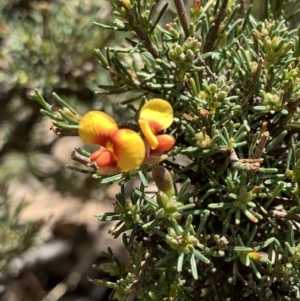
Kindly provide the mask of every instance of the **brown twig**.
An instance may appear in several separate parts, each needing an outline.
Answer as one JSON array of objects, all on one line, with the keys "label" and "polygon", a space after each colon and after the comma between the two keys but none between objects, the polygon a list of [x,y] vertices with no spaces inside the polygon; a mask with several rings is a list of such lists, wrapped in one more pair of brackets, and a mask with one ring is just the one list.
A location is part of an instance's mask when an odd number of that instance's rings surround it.
[{"label": "brown twig", "polygon": [[184,5],[183,0],[174,0],[175,5],[177,10],[178,15],[183,29],[184,30],[185,38],[186,39],[190,36],[189,29],[189,22],[187,13]]},{"label": "brown twig", "polygon": [[295,214],[291,214],[289,213],[276,210],[270,210],[268,214],[269,216],[281,219],[286,219],[300,223],[300,216]]},{"label": "brown twig", "polygon": [[220,9],[218,17],[216,18],[215,25],[209,36],[207,37],[205,46],[204,47],[204,52],[208,52],[212,51],[213,45],[217,37],[217,34],[222,21],[224,20],[224,16],[228,2],[228,0],[224,0],[222,5]]},{"label": "brown twig", "polygon": [[299,107],[300,101],[300,97],[298,97],[298,98],[291,102],[287,103],[287,108],[288,106],[289,111],[294,111]]},{"label": "brown twig", "polygon": [[73,151],[71,154],[71,159],[80,163],[88,167],[93,167],[94,165],[90,160],[88,157],[82,155],[78,152],[77,151]]},{"label": "brown twig", "polygon": [[[197,60],[198,60],[196,64],[196,66],[202,66],[204,67],[207,74],[208,75],[214,79],[215,80],[219,79],[218,78],[211,70],[202,58],[200,54],[197,54]],[[198,73],[200,81],[201,83],[202,81],[201,82],[202,75],[202,71],[199,71]]]},{"label": "brown twig", "polygon": [[259,32],[255,30],[255,32],[254,30],[252,34],[253,36],[254,46],[254,50],[258,57],[260,56],[259,43],[258,44],[259,38]]},{"label": "brown twig", "polygon": [[159,58],[160,56],[160,54],[158,50],[155,46],[151,41],[148,35],[145,31],[140,25],[136,25],[133,13],[129,10],[127,10],[125,15],[127,20],[131,26],[132,26],[133,30],[137,35],[144,43],[149,52],[151,53],[154,58]]},{"label": "brown twig", "polygon": [[258,145],[257,146],[254,154],[253,157],[254,158],[256,159],[261,157],[263,153],[264,149],[269,137],[269,133],[270,132],[266,131],[267,126],[267,122],[263,122],[260,132],[260,136]]},{"label": "brown twig", "polygon": [[246,7],[245,0],[240,0],[240,4],[239,15],[240,18],[244,18],[245,13],[246,9]]},{"label": "brown twig", "polygon": [[50,127],[50,131],[51,129],[58,137],[75,136],[79,136],[78,130],[64,130],[57,127],[53,125]]},{"label": "brown twig", "polygon": [[249,176],[254,176],[260,165],[263,161],[263,160],[261,157],[264,151],[266,143],[267,143],[269,137],[269,133],[270,132],[266,131],[267,127],[267,122],[263,122],[260,132],[259,142],[255,150],[255,152],[252,158],[250,159],[255,160],[261,160],[259,161],[258,161],[257,168],[252,169],[248,172]]},{"label": "brown twig", "polygon": [[142,286],[146,273],[148,267],[151,262],[152,258],[152,256],[150,253],[146,253],[145,257],[146,259],[143,265],[142,266],[138,279],[134,281],[134,282],[131,287],[131,290],[126,299],[126,301],[133,301],[135,298],[137,294],[140,287]]},{"label": "brown twig", "polygon": [[209,115],[208,111],[204,109],[200,109],[199,114],[201,121],[204,127],[205,127],[208,134],[211,135],[211,124],[208,117]]}]

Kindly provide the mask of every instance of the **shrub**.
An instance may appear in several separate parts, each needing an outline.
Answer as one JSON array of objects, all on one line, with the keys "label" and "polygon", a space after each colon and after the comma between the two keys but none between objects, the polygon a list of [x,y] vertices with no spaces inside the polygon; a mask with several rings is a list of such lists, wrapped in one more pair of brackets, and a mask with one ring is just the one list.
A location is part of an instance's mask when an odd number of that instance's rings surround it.
[{"label": "shrub", "polygon": [[[113,20],[107,24],[96,23],[100,28],[128,33],[124,45],[96,51],[100,64],[111,75],[111,82],[100,86],[103,95],[123,95],[124,115],[133,117],[131,123],[117,124],[110,116],[98,111],[91,111],[82,117],[63,99],[57,98],[61,110],[48,104],[38,91],[33,98],[43,106],[42,113],[52,118],[54,132],[59,135],[79,135],[84,143],[101,145],[101,149],[90,153],[78,147],[71,157],[89,168],[72,167],[75,170],[91,174],[103,184],[118,182],[122,191],[115,196],[114,212],[95,214],[100,221],[118,221],[109,231],[115,237],[121,236],[130,256],[127,264],[120,263],[109,249],[107,255],[112,262],[97,267],[119,278],[115,283],[97,279],[89,279],[94,283],[112,288],[111,300],[245,300],[300,300],[299,255],[299,164],[299,112],[300,86],[299,59],[300,55],[299,30],[289,26],[288,20],[299,7],[296,1],[266,1],[265,12],[267,18],[259,22],[252,13],[253,5],[240,1],[206,1],[196,0],[189,7],[180,0],[174,0],[174,5],[155,1],[111,1]],[[139,184],[131,192],[130,198],[125,199],[125,186],[137,175]],[[155,192],[147,189],[153,179],[156,186]]]}]

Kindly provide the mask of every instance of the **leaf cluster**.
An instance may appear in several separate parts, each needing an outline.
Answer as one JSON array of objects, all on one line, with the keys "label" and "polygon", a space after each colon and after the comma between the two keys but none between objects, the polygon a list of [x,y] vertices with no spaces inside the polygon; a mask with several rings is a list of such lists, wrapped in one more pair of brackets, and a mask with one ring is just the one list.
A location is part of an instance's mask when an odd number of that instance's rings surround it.
[{"label": "leaf cluster", "polygon": [[[122,235],[124,244],[130,254],[129,262],[124,266],[109,252],[112,263],[99,268],[119,277],[116,283],[95,279],[90,281],[113,288],[112,299],[123,300],[248,300],[256,299],[298,300],[300,283],[299,266],[299,183],[299,151],[300,53],[299,30],[289,26],[279,1],[266,1],[267,19],[260,21],[251,13],[254,4],[241,1],[194,1],[193,5],[176,0],[171,5],[154,1],[111,0],[114,18],[110,24],[95,23],[102,29],[127,33],[125,46],[100,49],[95,51],[102,67],[110,74],[111,82],[100,86],[100,93],[106,95],[124,95],[123,105],[137,114],[145,98],[161,97],[172,103],[175,116],[170,132],[176,139],[176,146],[167,154],[170,158],[161,164],[173,173],[174,195],[168,196],[161,190],[148,192],[150,165],[143,166],[135,172],[107,177],[95,175],[103,183],[119,181],[122,192],[116,196],[114,212],[96,214],[100,221],[119,221],[109,231],[116,237]],[[76,130],[78,126],[60,112],[58,124],[55,114],[37,92],[34,98],[44,107],[59,129],[66,131]],[[141,184],[132,190],[130,199],[125,199],[125,184],[138,173]],[[72,157],[87,166],[89,154],[77,149],[78,154]],[[296,1],[283,1],[286,6],[296,7]],[[171,21],[165,25],[164,18],[168,15]],[[276,19],[271,13],[281,13]]]},{"label": "leaf cluster", "polygon": [[0,207],[1,209],[0,220],[0,279],[3,284],[13,277],[17,276],[11,265],[14,259],[15,259],[26,250],[35,245],[37,235],[44,222],[39,220],[23,225],[20,223],[19,218],[20,214],[25,206],[27,205],[25,201],[19,202],[19,204],[13,208],[8,194],[7,193],[7,188],[1,183],[2,194],[0,198]]}]

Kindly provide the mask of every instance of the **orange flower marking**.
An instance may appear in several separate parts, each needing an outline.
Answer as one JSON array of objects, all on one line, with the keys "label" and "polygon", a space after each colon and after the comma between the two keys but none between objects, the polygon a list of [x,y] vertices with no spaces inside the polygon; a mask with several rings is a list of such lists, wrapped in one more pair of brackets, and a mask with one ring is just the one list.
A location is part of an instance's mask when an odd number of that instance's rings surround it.
[{"label": "orange flower marking", "polygon": [[151,149],[150,153],[161,153],[170,150],[174,145],[175,141],[173,137],[169,135],[165,134],[157,134],[161,131],[166,129],[172,124],[173,120],[173,110],[171,105],[165,100],[156,98],[151,100],[142,107],[140,113],[138,122],[143,133]]},{"label": "orange flower marking", "polygon": [[134,131],[127,129],[119,129],[114,119],[103,112],[97,111],[92,111],[83,116],[79,124],[79,135],[83,142],[87,144],[98,145],[103,147],[91,154],[90,160],[96,164],[98,168],[98,172],[104,174],[114,174],[121,171],[130,171],[141,165],[144,159],[146,150],[145,149],[145,145],[141,137]]},{"label": "orange flower marking", "polygon": [[106,142],[107,142],[109,137],[110,137],[118,130],[118,126],[114,120],[114,119],[109,116],[103,112],[99,111],[91,111],[86,114],[83,117],[80,121],[79,126],[79,133],[80,137],[84,143],[94,145],[98,145],[105,146]]},{"label": "orange flower marking", "polygon": [[92,153],[91,157],[90,155],[90,160],[95,163],[96,163],[99,168],[104,168],[108,166],[115,168],[117,167],[117,162],[115,157],[113,153],[104,148],[102,148]]}]

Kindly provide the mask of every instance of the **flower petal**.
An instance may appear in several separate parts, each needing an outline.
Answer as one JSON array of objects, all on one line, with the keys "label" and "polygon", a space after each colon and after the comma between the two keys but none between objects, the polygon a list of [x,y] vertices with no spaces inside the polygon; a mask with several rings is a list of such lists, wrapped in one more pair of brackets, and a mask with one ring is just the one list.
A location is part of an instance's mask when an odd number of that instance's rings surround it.
[{"label": "flower petal", "polygon": [[81,118],[79,125],[79,135],[82,141],[87,144],[98,145],[104,146],[109,138],[113,136],[116,131],[118,130],[118,126],[112,117],[109,116],[103,112],[99,111],[90,111]]},{"label": "flower petal", "polygon": [[141,130],[143,133],[150,146],[151,149],[155,149],[158,145],[159,143],[156,136],[151,129],[151,128],[148,122],[147,122],[144,120],[140,119],[138,120]]},{"label": "flower petal", "polygon": [[117,167],[117,162],[115,157],[114,154],[104,148],[102,148],[92,153],[91,157],[90,155],[90,160],[95,163],[96,163],[97,167],[110,167],[114,168]]},{"label": "flower petal", "polygon": [[145,157],[146,150],[144,142],[140,136],[135,132],[131,130],[127,129],[121,129],[116,132],[111,141],[113,145],[114,153],[118,163],[118,167],[123,171],[128,171],[133,170],[137,167],[141,165]]},{"label": "flower petal", "polygon": [[170,135],[166,134],[161,134],[163,135],[157,135],[156,137],[158,142],[158,146],[155,148],[154,152],[164,152],[168,151],[173,147],[175,143],[175,139]]},{"label": "flower petal", "polygon": [[154,134],[155,134],[160,131],[167,128],[172,124],[173,120],[173,110],[171,105],[166,101],[162,99],[156,98],[151,100],[142,107],[140,113],[139,119],[143,120],[149,123],[150,126]]}]

